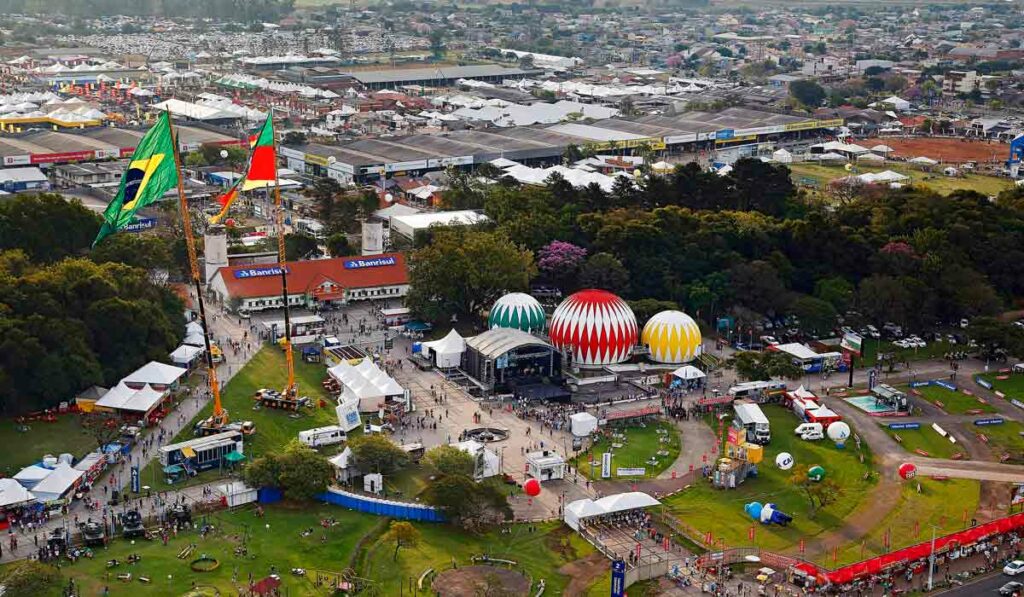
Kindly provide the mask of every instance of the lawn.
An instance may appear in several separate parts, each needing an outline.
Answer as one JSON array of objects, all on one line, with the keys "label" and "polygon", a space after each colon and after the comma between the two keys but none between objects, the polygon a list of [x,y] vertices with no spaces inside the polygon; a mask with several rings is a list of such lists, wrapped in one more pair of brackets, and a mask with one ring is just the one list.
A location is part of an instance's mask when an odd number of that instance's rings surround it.
[{"label": "lawn", "polygon": [[70,453],[77,459],[96,449],[97,443],[88,433],[84,432],[76,415],[66,414],[59,416],[56,422],[31,421],[26,424],[30,430],[23,432],[18,430],[18,426],[13,419],[0,419],[0,446],[4,446],[0,453],[0,473],[6,477],[12,476],[24,467],[41,461],[43,456],[49,454],[57,456],[63,453]]},{"label": "lawn", "polygon": [[[749,545],[748,532],[754,522],[743,512],[744,505],[754,501],[777,504],[780,510],[793,516],[793,521],[788,527],[756,525],[756,542],[762,549],[783,550],[794,547],[802,539],[807,539],[842,526],[846,517],[857,508],[875,482],[873,478],[865,479],[865,474],[871,472],[872,456],[864,445],[864,464],[860,463],[854,442],[848,443],[845,449],[839,449],[829,440],[809,442],[798,439],[791,430],[799,423],[792,412],[779,406],[763,406],[763,410],[772,426],[772,440],[765,450],[764,461],[758,468],[759,474],[733,490],[716,490],[703,480],[696,482],[693,487],[664,500],[670,511],[685,523],[702,533],[712,531],[716,540],[722,539],[728,547]],[[819,464],[825,467],[829,477],[837,482],[842,489],[838,500],[821,510],[812,518],[808,499],[789,482],[790,472],[780,470],[774,465],[776,454],[787,451],[794,456],[797,466]]]},{"label": "lawn", "polygon": [[393,544],[379,541],[372,546],[366,560],[368,564],[363,574],[374,582],[381,595],[401,595],[403,582],[407,588],[411,579],[418,579],[429,567],[439,572],[450,568],[453,558],[460,566],[468,564],[470,556],[486,554],[491,557],[516,561],[532,579],[534,592],[542,578],[546,584],[545,595],[561,595],[571,579],[557,571],[562,565],[589,555],[595,549],[558,521],[533,525],[535,532],[529,532],[529,525],[512,525],[509,533],[493,531],[478,535],[467,534],[445,525],[417,525],[422,536],[417,547],[400,550],[397,561],[393,561]]},{"label": "lawn", "polygon": [[[669,468],[678,456],[681,448],[681,439],[677,428],[669,421],[659,421],[655,423],[650,423],[643,427],[637,426],[622,427],[610,425],[604,430],[625,434],[625,438],[614,438],[604,435],[587,451],[580,454],[576,460],[579,464],[579,470],[585,476],[596,479],[600,479],[601,455],[607,451],[613,452],[612,465],[613,477],[617,468],[636,468],[641,467],[646,469],[645,477],[656,478],[660,473]],[[656,457],[658,464],[653,466],[648,461],[652,456]],[[612,443],[622,443],[622,448],[612,448]],[[662,436],[669,438],[666,442],[659,441]],[[656,455],[660,451],[666,451],[667,455]],[[590,465],[591,454],[594,459],[594,465]],[[664,434],[658,434],[659,430],[668,431]]]},{"label": "lawn", "polygon": [[933,430],[929,425],[918,429],[888,430],[889,435],[900,438],[900,444],[907,452],[917,454],[916,450],[921,450],[927,453],[929,457],[942,458],[950,458],[955,454],[963,451],[959,446],[953,444]]},{"label": "lawn", "polygon": [[[956,479],[941,481],[923,478],[903,483],[899,504],[863,538],[863,554],[860,541],[839,549],[837,563],[841,566],[886,552],[885,535],[889,531],[890,551],[930,540],[933,525],[937,526],[936,535],[939,536],[961,530],[968,525],[978,506],[980,494],[980,483],[974,480]],[[832,567],[834,552],[816,558],[819,563]],[[963,522],[966,510],[968,523]],[[919,483],[921,488],[920,494],[917,489]]]},{"label": "lawn", "polygon": [[928,342],[925,348],[902,348],[895,346],[891,342],[865,338],[863,342],[863,356],[857,359],[855,364],[856,368],[873,366],[877,361],[877,354],[880,352],[884,354],[894,354],[897,363],[940,358],[946,353],[956,350],[958,346],[950,344],[946,341],[938,342]]},{"label": "lawn", "polygon": [[921,386],[915,388],[901,387],[901,389],[912,395],[919,393],[920,397],[943,409],[948,414],[965,414],[969,411],[979,411],[983,413],[994,413],[998,411],[989,404],[980,402],[977,397],[968,395],[960,391],[952,391],[937,385]]},{"label": "lawn", "polygon": [[793,181],[799,183],[806,179],[813,180],[820,190],[825,191],[830,181],[854,174],[891,170],[910,177],[907,183],[922,186],[944,195],[947,195],[957,190],[973,190],[985,195],[995,195],[1012,187],[1012,182],[1005,178],[974,174],[968,174],[962,177],[948,177],[942,174],[941,169],[934,172],[925,172],[898,162],[890,162],[882,166],[872,166],[856,165],[856,172],[847,171],[844,164],[831,166],[808,163],[798,163],[790,164]]},{"label": "lawn", "polygon": [[[1024,374],[994,374],[990,373],[977,376],[991,383],[994,390],[999,391],[1006,395],[1007,399],[1016,399],[1024,402]],[[996,379],[999,377],[1006,377],[1006,379]]]},{"label": "lawn", "polygon": [[[256,581],[270,574],[270,565],[275,565],[282,579],[281,594],[300,595],[329,595],[328,591],[315,588],[310,579],[293,576],[287,572],[294,567],[339,572],[346,568],[357,544],[381,519],[328,506],[316,505],[307,508],[267,507],[265,518],[259,520],[250,509],[214,514],[208,519],[218,530],[204,538],[196,532],[181,533],[166,546],[159,541],[138,541],[133,545],[118,539],[106,549],[99,550],[94,559],[81,559],[76,564],[63,563],[61,570],[66,586],[68,577],[74,579],[81,595],[102,595],[104,586],[109,586],[111,595],[143,594],[158,596],[178,596],[187,592],[193,583],[215,587],[223,595],[240,594],[232,580],[232,574],[237,572],[238,583],[247,584],[250,572]],[[221,566],[212,572],[193,573],[187,563],[205,553],[218,559]],[[106,561],[116,559],[123,562],[132,553],[142,556],[141,563],[134,565],[123,564],[110,570],[112,579],[106,580]],[[134,578],[145,575],[154,581],[146,586],[139,582],[123,583],[116,579],[116,573],[131,572]],[[196,544],[195,555],[187,560],[180,560],[175,556],[191,542]],[[248,557],[235,556],[234,550],[247,537]],[[339,524],[326,530],[318,522],[328,517],[334,517]],[[314,528],[313,535],[302,537],[301,530]],[[61,596],[61,587],[56,587],[48,595]]]},{"label": "lawn", "polygon": [[[316,403],[321,399],[326,400],[328,407],[304,411],[301,415],[273,409],[255,409],[252,397],[257,390],[263,388],[283,388],[286,382],[286,367],[284,355],[279,348],[267,345],[256,354],[249,363],[230,380],[222,392],[222,401],[233,421],[252,420],[256,426],[256,433],[245,438],[245,454],[248,459],[279,449],[292,439],[296,439],[299,431],[315,427],[338,424],[333,407],[334,403],[320,385],[327,371],[323,365],[306,363],[297,358],[294,363],[300,396],[309,396]],[[158,490],[168,489],[158,461],[154,460],[142,472],[142,482]],[[209,416],[212,411],[212,402],[182,431],[171,442],[185,441],[193,437],[192,430],[195,423]],[[208,471],[190,479],[188,483],[203,483],[216,479],[218,471]],[[326,454],[333,455],[339,449],[335,446],[325,448]],[[178,482],[174,487],[183,487],[186,483]]]},{"label": "lawn", "polygon": [[1007,419],[1004,424],[976,427],[975,432],[986,436],[988,443],[996,457],[1000,457],[1005,454],[1009,454],[1008,462],[1024,462],[1024,438],[1021,434],[1024,430],[1024,426],[1019,422]]}]

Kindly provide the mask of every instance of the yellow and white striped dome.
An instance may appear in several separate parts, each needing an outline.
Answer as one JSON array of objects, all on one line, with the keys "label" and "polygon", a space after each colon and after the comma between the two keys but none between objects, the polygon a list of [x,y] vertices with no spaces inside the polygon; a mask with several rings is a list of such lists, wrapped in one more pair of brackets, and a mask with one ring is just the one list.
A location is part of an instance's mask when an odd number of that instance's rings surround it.
[{"label": "yellow and white striped dome", "polygon": [[680,311],[670,310],[658,313],[647,322],[643,329],[641,337],[641,343],[649,348],[652,361],[669,364],[678,364],[690,362],[700,354],[702,338],[698,325],[691,317]]}]

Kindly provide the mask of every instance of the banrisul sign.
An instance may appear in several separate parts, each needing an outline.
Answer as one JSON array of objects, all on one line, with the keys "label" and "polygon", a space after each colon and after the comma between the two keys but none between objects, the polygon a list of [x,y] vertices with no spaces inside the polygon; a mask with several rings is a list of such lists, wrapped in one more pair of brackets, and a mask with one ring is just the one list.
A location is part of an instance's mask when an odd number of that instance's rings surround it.
[{"label": "banrisul sign", "polygon": [[391,266],[396,265],[397,261],[396,257],[392,256],[387,257],[360,259],[356,259],[346,260],[343,264],[345,269],[358,269],[378,267]]},{"label": "banrisul sign", "polygon": [[134,233],[152,229],[158,224],[156,218],[137,218],[136,220],[126,225],[122,229],[123,232],[127,232]]},{"label": "banrisul sign", "polygon": [[[282,272],[280,266],[266,266],[264,267],[258,267],[241,269],[234,271],[234,277],[238,279],[242,279],[272,276],[280,276]],[[290,273],[287,267],[284,268],[285,273]]]}]

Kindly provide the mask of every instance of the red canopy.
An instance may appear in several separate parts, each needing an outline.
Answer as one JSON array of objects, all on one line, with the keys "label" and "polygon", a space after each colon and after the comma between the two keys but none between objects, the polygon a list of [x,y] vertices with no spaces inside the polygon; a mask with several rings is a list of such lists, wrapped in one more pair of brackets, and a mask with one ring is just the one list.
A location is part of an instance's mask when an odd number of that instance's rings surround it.
[{"label": "red canopy", "polygon": [[[845,584],[857,579],[877,574],[893,566],[904,565],[916,560],[927,558],[931,552],[931,540],[837,569],[824,574],[831,584]],[[1004,533],[1024,527],[1024,513],[1019,513],[935,539],[935,551],[939,553],[958,546],[973,544],[992,535]]]}]

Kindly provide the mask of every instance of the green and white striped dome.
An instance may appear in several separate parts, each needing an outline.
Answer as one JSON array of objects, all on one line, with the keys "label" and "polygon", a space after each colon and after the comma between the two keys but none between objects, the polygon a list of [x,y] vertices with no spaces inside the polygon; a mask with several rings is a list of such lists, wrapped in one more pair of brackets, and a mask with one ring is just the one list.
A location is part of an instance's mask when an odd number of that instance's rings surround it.
[{"label": "green and white striped dome", "polygon": [[535,298],[525,293],[509,293],[498,299],[490,311],[488,323],[489,328],[513,328],[528,332],[541,332],[545,329],[546,318],[544,310]]}]

